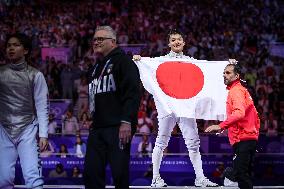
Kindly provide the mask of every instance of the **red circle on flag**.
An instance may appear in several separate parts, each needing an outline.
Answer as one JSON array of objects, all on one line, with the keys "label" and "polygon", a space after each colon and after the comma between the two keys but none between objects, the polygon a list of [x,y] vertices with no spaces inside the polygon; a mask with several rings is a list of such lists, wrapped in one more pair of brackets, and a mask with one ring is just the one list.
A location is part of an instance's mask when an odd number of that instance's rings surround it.
[{"label": "red circle on flag", "polygon": [[157,67],[156,76],[157,80],[160,87],[164,93],[174,98],[181,99],[186,99],[191,98],[195,96],[202,90],[204,83],[204,75],[202,71],[199,67],[194,64],[190,63],[178,62],[166,62],[161,64],[160,64],[158,68]]}]

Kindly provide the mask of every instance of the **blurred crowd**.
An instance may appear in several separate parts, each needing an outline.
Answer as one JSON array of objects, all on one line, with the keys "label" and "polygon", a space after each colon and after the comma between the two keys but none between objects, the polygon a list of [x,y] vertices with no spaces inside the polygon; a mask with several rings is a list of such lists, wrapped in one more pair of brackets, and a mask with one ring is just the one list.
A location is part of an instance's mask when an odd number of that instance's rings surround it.
[{"label": "blurred crowd", "polygon": [[[257,107],[261,120],[261,131],[267,135],[274,136],[284,133],[284,63],[283,56],[274,56],[271,52],[271,45],[284,43],[284,2],[280,0],[235,0],[227,1],[201,0],[197,1],[191,0],[165,0],[161,1],[149,0],[118,0],[86,1],[16,0],[0,0],[0,64],[5,62],[4,42],[7,34],[18,31],[26,33],[32,38],[33,50],[30,63],[41,70],[44,74],[48,83],[51,99],[71,99],[73,103],[61,120],[61,125],[57,125],[51,113],[50,120],[50,134],[55,133],[58,128],[62,134],[76,134],[87,131],[92,122],[88,113],[88,87],[85,74],[89,67],[95,64],[96,58],[91,52],[90,43],[97,25],[111,25],[118,33],[118,44],[145,44],[140,56],[158,56],[166,54],[169,50],[167,44],[167,32],[173,28],[178,28],[185,34],[186,48],[185,53],[197,59],[216,60],[226,60],[231,57],[237,59],[243,68],[243,77]],[[157,113],[152,96],[146,91],[144,91],[138,118],[137,132],[149,134],[157,132]],[[71,47],[73,55],[72,60],[66,64],[51,57],[41,58],[41,47]],[[210,124],[215,121],[198,120],[199,128],[201,132]],[[174,134],[179,134],[178,127],[175,127]]]}]

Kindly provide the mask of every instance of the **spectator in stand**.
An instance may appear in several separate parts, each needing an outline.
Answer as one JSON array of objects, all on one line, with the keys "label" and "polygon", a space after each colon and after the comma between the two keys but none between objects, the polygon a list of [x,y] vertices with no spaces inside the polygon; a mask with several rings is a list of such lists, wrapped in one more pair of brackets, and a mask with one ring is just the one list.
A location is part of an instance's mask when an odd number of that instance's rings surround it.
[{"label": "spectator in stand", "polygon": [[89,132],[89,128],[91,127],[92,123],[91,119],[90,118],[88,113],[87,112],[83,112],[80,118],[79,122],[80,134],[88,134]]},{"label": "spectator in stand", "polygon": [[63,92],[62,97],[64,99],[72,99],[73,101],[73,91],[74,77],[73,72],[71,66],[72,65],[66,64],[63,69],[60,76],[62,91]]},{"label": "spectator in stand", "polygon": [[76,117],[73,114],[73,110],[70,108],[69,108],[66,113],[66,114],[62,116],[62,134],[65,135],[73,135],[80,132],[79,127],[78,121]]},{"label": "spectator in stand", "polygon": [[80,82],[78,86],[77,87],[78,99],[77,103],[78,111],[78,117],[81,117],[82,113],[88,111],[88,86],[87,79],[85,75],[82,75],[80,79]]},{"label": "spectator in stand", "polygon": [[278,134],[278,126],[277,119],[275,119],[273,113],[271,112],[270,111],[265,121],[264,122],[264,130],[266,131],[266,135],[269,136],[277,136]]},{"label": "spectator in stand", "polygon": [[263,108],[260,106],[258,106],[257,109],[258,114],[260,121],[260,132],[266,132],[265,126],[265,122],[266,118]]},{"label": "spectator in stand", "polygon": [[[280,115],[278,128],[279,134],[283,135],[284,133],[284,101],[280,103]],[[283,149],[284,151],[284,147],[283,145]]]},{"label": "spectator in stand", "polygon": [[138,129],[137,132],[139,133],[148,135],[151,134],[151,130],[153,129],[153,124],[151,119],[147,117],[145,112],[144,112],[141,114],[141,118],[138,119],[138,126],[137,124]]},{"label": "spectator in stand", "polygon": [[[53,86],[53,92],[52,94],[54,99],[61,98],[62,87],[61,84],[61,71],[62,71],[60,67],[62,64],[62,62],[58,61],[57,63],[54,58],[53,56],[50,60],[50,63],[47,62],[48,68],[49,69],[48,71],[51,82],[52,80]],[[50,66],[48,65],[51,64]]]},{"label": "spectator in stand", "polygon": [[258,90],[264,92],[259,92],[258,99],[258,105],[262,106],[262,109],[263,107],[265,113],[269,112],[268,111],[269,103],[266,92],[265,93],[263,90]]},{"label": "spectator in stand", "polygon": [[67,173],[64,169],[64,166],[60,163],[56,164],[56,165],[55,169],[50,171],[48,177],[51,178],[65,178],[67,177]]},{"label": "spectator in stand", "polygon": [[141,138],[143,140],[139,143],[138,148],[138,156],[141,157],[151,157],[152,150],[153,148],[152,149],[152,144],[150,140],[149,142],[149,135],[145,134],[143,134]]},{"label": "spectator in stand", "polygon": [[76,157],[83,158],[85,156],[86,150],[86,145],[82,140],[81,136],[79,135],[77,135],[76,138],[75,146],[73,147],[76,149],[74,149],[76,156]]},{"label": "spectator in stand", "polygon": [[74,166],[72,170],[72,177],[75,178],[82,178],[83,176],[78,166]]},{"label": "spectator in stand", "polygon": [[49,98],[52,99],[59,99],[61,98],[60,94],[59,89],[57,89],[55,84],[54,81],[55,80],[49,79],[48,79],[47,83],[49,87],[49,95],[50,93]]},{"label": "spectator in stand", "polygon": [[50,135],[56,134],[56,133],[57,127],[58,129],[57,122],[55,121],[55,117],[53,113],[50,113],[49,116],[48,130],[48,134],[52,134]]},{"label": "spectator in stand", "polygon": [[250,68],[248,68],[248,72],[244,75],[244,79],[247,81],[249,86],[254,87],[255,87],[255,85],[257,78],[257,73],[253,72],[254,71]]},{"label": "spectator in stand", "polygon": [[66,145],[65,144],[61,144],[60,147],[57,157],[64,158],[66,158],[70,156],[68,152],[68,149]]}]

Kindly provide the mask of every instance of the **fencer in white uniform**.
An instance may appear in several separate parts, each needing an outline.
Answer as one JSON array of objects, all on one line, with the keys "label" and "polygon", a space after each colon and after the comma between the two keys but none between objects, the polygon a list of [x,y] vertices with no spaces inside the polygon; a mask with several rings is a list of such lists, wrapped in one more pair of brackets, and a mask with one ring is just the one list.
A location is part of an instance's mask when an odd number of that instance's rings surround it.
[{"label": "fencer in white uniform", "polygon": [[[158,123],[159,127],[158,129],[158,133],[153,151],[152,157],[153,169],[153,177],[151,187],[166,187],[167,185],[161,177],[159,172],[164,150],[168,145],[173,129],[177,123],[181,131],[187,147],[189,154],[190,159],[192,163],[195,173],[196,177],[195,182],[195,186],[202,187],[213,187],[218,186],[217,184],[212,182],[206,178],[203,171],[202,164],[201,155],[199,151],[200,143],[197,126],[196,119],[192,118],[182,117],[176,117],[173,113],[169,114],[164,111],[161,107],[161,105],[158,100],[154,98],[158,113]],[[176,30],[172,30],[168,36],[168,45],[171,50],[165,57],[173,59],[180,58],[185,58],[194,59],[190,57],[183,54],[183,50],[185,43],[182,33]],[[134,61],[138,61],[141,59],[140,55],[134,55],[133,58]]]}]

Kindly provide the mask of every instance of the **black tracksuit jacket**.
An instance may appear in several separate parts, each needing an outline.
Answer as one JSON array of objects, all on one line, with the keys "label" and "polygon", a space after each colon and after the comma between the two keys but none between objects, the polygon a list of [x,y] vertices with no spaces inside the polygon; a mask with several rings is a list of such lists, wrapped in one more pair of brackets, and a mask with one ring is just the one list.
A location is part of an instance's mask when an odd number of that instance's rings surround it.
[{"label": "black tracksuit jacket", "polygon": [[[107,56],[98,61],[95,66],[88,71],[88,75],[89,87],[94,83],[99,83],[93,92],[95,93],[95,110],[92,116],[93,120],[93,128],[110,127],[120,125],[121,121],[125,121],[130,123],[133,127],[137,125],[137,117],[138,111],[140,104],[141,92],[139,72],[137,67],[131,59],[121,48],[117,47],[110,52]],[[102,74],[103,68],[104,70]]]}]

